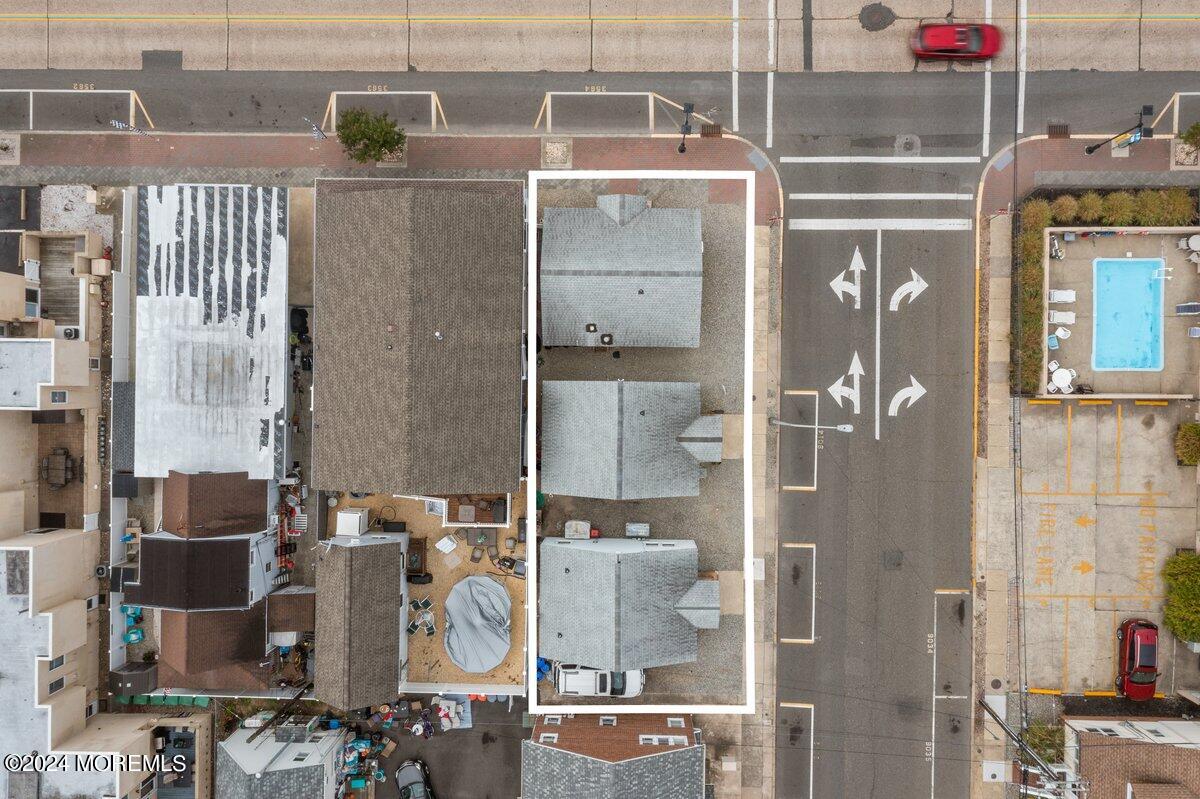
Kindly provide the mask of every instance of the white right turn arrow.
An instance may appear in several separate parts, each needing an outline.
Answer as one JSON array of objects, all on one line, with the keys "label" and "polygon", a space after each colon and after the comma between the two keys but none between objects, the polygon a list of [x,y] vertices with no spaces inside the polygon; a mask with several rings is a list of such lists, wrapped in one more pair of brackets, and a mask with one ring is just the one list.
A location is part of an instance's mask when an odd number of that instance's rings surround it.
[{"label": "white right turn arrow", "polygon": [[901,406],[906,403],[906,407],[910,407],[916,403],[919,399],[927,393],[925,388],[920,384],[914,376],[910,375],[911,385],[901,389],[894,394],[889,406],[888,415],[892,417],[897,416]]},{"label": "white right turn arrow", "polygon": [[927,288],[929,284],[913,269],[910,268],[912,279],[898,287],[892,296],[889,305],[889,310],[893,312],[898,311],[901,300],[907,295],[909,304]]}]

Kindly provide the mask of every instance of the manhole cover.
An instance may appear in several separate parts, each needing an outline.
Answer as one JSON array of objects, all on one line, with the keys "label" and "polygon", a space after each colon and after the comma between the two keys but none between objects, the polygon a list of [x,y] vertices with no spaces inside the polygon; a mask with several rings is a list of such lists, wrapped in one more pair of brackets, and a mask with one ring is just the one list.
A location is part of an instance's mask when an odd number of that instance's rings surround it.
[{"label": "manhole cover", "polygon": [[900,156],[915,156],[920,154],[921,144],[919,136],[912,134],[900,134],[895,138],[894,149],[895,155]]},{"label": "manhole cover", "polygon": [[885,570],[896,570],[901,568],[903,560],[903,553],[899,550],[890,550],[883,553],[882,559],[882,563]]},{"label": "manhole cover", "polygon": [[865,30],[872,32],[882,31],[892,25],[897,18],[895,13],[887,6],[881,3],[873,3],[862,7],[859,16],[860,23]]}]

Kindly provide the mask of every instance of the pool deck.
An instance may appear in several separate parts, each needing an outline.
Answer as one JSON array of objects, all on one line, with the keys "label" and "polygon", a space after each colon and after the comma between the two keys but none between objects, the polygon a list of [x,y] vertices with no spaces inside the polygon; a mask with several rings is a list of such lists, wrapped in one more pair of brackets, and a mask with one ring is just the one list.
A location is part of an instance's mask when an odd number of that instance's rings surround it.
[{"label": "pool deck", "polygon": [[[1046,233],[1057,235],[1066,256],[1061,260],[1046,259],[1046,289],[1075,289],[1075,303],[1047,305],[1047,310],[1073,311],[1076,316],[1074,325],[1064,325],[1072,332],[1069,338],[1060,340],[1060,347],[1052,352],[1043,346],[1045,364],[1054,359],[1064,368],[1074,368],[1078,374],[1074,384],[1091,385],[1097,397],[1112,396],[1151,398],[1195,397],[1200,391],[1200,339],[1189,339],[1187,332],[1189,327],[1200,327],[1200,316],[1179,316],[1174,313],[1176,304],[1200,300],[1200,273],[1197,265],[1187,260],[1188,253],[1177,248],[1180,237],[1200,232],[1197,228],[1158,229],[1147,235],[1123,235],[1079,238],[1071,242],[1063,241],[1063,230],[1080,230],[1051,228]],[[1093,320],[1093,261],[1098,258],[1122,259],[1127,257],[1163,259],[1171,277],[1165,284],[1163,331],[1164,362],[1162,371],[1092,371]],[[1046,335],[1053,333],[1059,325],[1047,322]],[[1047,393],[1042,396],[1063,396]]]}]

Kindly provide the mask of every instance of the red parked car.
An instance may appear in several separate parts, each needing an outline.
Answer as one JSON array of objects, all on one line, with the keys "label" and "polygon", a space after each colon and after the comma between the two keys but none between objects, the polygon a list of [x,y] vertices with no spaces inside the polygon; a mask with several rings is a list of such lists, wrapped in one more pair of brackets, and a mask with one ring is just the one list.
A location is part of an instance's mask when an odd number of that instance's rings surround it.
[{"label": "red parked car", "polygon": [[912,36],[911,47],[917,59],[985,60],[993,57],[1001,50],[1003,35],[995,25],[948,23],[921,24]]},{"label": "red parked car", "polygon": [[1116,682],[1116,693],[1136,702],[1154,698],[1158,673],[1158,627],[1151,622],[1141,619],[1126,619],[1117,630],[1118,656],[1118,674]]}]

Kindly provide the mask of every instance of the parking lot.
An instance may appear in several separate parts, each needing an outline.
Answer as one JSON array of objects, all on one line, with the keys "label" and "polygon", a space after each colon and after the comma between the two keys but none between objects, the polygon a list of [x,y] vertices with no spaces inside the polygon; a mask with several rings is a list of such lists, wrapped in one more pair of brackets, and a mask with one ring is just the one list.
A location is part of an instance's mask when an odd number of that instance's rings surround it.
[{"label": "parking lot", "polygon": [[[1027,677],[1030,688],[1071,694],[1112,692],[1116,674],[1115,631],[1123,619],[1137,616],[1161,623],[1164,587],[1160,571],[1165,560],[1180,548],[1196,548],[1197,496],[1196,468],[1177,465],[1172,441],[1178,424],[1195,417],[1196,402],[1149,403],[1129,401],[1085,400],[1078,402],[1036,401],[1022,405],[1019,535],[1023,543],[1023,614]],[[1169,695],[1178,689],[1200,687],[1198,660],[1164,629],[1162,639],[1159,690]]]}]

